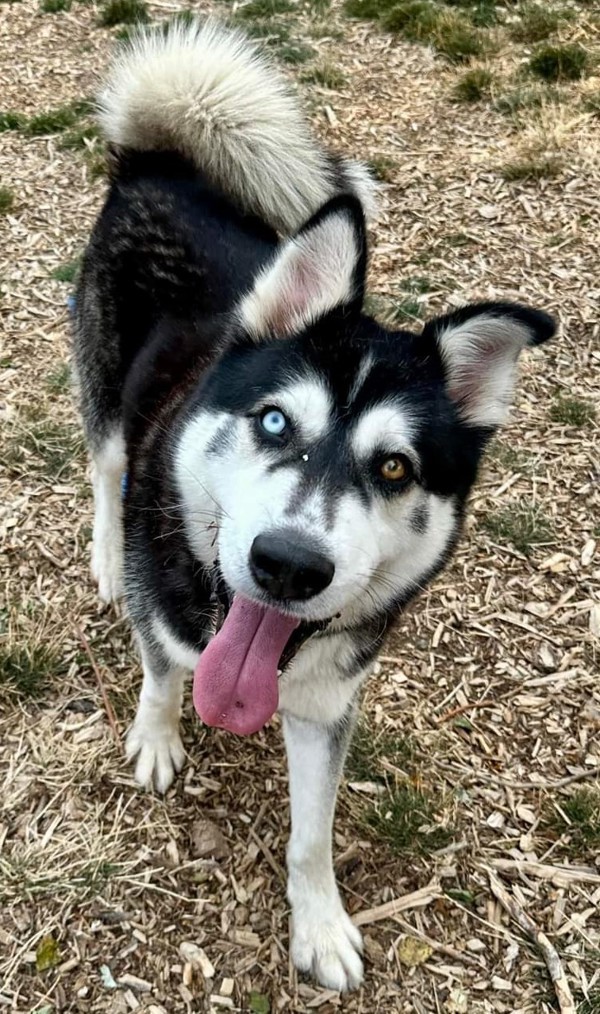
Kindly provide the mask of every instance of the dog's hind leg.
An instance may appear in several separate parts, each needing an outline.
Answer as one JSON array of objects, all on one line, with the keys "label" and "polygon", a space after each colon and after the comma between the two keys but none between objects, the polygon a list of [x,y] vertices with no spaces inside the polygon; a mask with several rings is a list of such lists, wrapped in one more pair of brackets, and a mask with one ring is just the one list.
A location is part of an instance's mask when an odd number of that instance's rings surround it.
[{"label": "dog's hind leg", "polygon": [[353,723],[353,707],[348,718],[333,726],[320,725],[284,714],[283,723],[289,768],[292,828],[288,852],[288,896],[292,909],[293,934],[291,950],[294,963],[301,971],[311,971],[322,985],[335,990],[355,989],[362,981],[363,969],[360,953],[362,949],[361,935],[346,913],[336,885],[332,857],[332,831],[336,794]]},{"label": "dog's hind leg", "polygon": [[143,673],[143,682],[135,721],[127,736],[126,751],[129,761],[137,757],[135,776],[139,784],[146,788],[154,787],[160,792],[165,792],[184,764],[185,754],[180,735],[180,720],[185,670],[169,661],[161,649],[143,644],[141,650]]},{"label": "dog's hind leg", "polygon": [[92,558],[92,574],[98,585],[100,598],[107,603],[114,601],[121,596],[123,588],[123,539],[122,484],[126,468],[126,456],[123,436],[120,429],[114,429],[111,434],[93,447],[91,453],[94,500],[94,516]]}]

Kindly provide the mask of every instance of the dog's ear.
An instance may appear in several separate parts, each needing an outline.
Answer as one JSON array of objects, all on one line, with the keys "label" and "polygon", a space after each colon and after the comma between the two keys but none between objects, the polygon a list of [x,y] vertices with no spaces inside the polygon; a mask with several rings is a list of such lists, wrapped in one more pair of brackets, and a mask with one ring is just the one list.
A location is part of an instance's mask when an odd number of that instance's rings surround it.
[{"label": "dog's ear", "polygon": [[424,338],[435,341],[443,363],[448,391],[464,421],[473,426],[488,428],[499,426],[506,417],[514,388],[518,356],[525,347],[538,345],[552,337],[556,330],[555,321],[546,313],[516,304],[491,302],[466,306],[451,314],[435,319],[427,324],[423,333]]},{"label": "dog's ear", "polygon": [[251,290],[243,299],[238,312],[239,318],[245,330],[257,338],[288,336],[308,325],[335,308],[361,309],[363,299],[366,268],[366,242],[364,218],[360,202],[348,195],[331,199],[293,238],[282,244],[271,263],[258,276]]}]

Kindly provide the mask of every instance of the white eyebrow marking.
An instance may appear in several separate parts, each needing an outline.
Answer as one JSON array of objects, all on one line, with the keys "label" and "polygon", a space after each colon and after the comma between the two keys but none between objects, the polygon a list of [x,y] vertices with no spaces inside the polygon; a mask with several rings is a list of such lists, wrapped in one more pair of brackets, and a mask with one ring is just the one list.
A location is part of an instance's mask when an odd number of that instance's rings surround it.
[{"label": "white eyebrow marking", "polygon": [[[396,403],[384,403],[367,410],[362,414],[355,428],[352,438],[352,443],[355,455],[364,458],[369,457],[375,450],[390,451],[405,451],[411,447],[411,443],[414,433],[414,427],[411,422],[408,412]],[[416,457],[411,449],[411,457]]]},{"label": "white eyebrow marking", "polygon": [[348,397],[348,405],[352,404],[366,380],[374,364],[374,356],[369,352],[361,361]]},{"label": "white eyebrow marking", "polygon": [[275,391],[267,399],[272,399],[274,404],[284,412],[298,427],[303,435],[310,440],[317,440],[325,434],[330,422],[332,411],[332,400],[324,384],[316,378],[310,377],[305,377]]}]

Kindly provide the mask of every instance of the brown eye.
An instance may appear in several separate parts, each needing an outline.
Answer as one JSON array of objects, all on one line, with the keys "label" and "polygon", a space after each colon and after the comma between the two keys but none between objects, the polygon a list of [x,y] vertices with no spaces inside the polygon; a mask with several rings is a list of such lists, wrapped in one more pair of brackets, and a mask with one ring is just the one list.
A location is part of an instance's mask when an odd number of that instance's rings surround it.
[{"label": "brown eye", "polygon": [[408,462],[405,458],[398,456],[387,458],[380,466],[381,475],[385,480],[393,482],[406,480],[410,475],[410,467]]}]

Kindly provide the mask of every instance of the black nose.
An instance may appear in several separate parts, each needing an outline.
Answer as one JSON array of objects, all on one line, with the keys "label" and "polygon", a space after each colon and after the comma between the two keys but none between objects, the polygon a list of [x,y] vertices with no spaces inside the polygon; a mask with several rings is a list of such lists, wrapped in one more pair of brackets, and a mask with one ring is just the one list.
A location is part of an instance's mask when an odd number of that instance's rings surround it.
[{"label": "black nose", "polygon": [[255,538],[250,551],[250,567],[256,583],[273,597],[280,600],[306,600],[323,591],[332,581],[334,574],[334,564],[324,555],[308,547],[301,538],[278,534],[261,534]]}]

